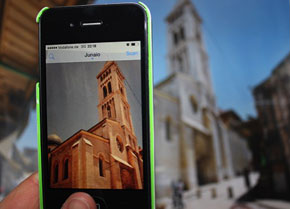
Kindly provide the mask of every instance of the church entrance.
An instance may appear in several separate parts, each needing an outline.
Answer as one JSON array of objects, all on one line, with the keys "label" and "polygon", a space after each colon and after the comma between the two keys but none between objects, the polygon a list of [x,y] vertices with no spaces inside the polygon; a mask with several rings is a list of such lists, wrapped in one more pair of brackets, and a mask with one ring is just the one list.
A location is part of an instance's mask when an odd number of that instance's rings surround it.
[{"label": "church entrance", "polygon": [[204,185],[210,183],[216,182],[217,180],[217,175],[216,162],[214,153],[213,142],[212,136],[209,136],[195,130],[194,133],[194,145],[196,164],[197,174],[198,184],[200,185]]}]

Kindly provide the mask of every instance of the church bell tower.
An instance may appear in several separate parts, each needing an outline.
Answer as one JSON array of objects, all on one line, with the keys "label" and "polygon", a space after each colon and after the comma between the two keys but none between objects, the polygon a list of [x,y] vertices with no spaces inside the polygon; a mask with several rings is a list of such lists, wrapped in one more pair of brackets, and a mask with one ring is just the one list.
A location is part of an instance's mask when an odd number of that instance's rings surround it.
[{"label": "church bell tower", "polygon": [[99,119],[100,121],[106,118],[119,122],[123,127],[123,125],[128,129],[134,134],[134,130],[131,117],[130,110],[130,106],[127,99],[127,94],[126,89],[124,83],[125,78],[121,71],[116,62],[112,61],[107,61],[104,66],[100,72],[97,76],[98,84],[98,94],[99,102],[98,106]]},{"label": "church bell tower", "polygon": [[213,95],[212,85],[208,63],[208,58],[204,44],[201,28],[202,21],[194,6],[190,0],[178,0],[177,4],[171,12],[166,19],[167,23],[168,51],[168,59],[169,73],[182,73],[193,78],[196,82],[201,84],[205,88],[206,88],[209,94]]}]

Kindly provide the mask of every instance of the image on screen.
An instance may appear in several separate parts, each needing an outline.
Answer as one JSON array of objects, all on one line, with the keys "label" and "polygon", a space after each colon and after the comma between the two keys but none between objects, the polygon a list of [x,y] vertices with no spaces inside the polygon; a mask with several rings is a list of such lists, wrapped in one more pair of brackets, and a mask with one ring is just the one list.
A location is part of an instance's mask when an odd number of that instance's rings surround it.
[{"label": "image on screen", "polygon": [[75,45],[71,50],[67,47],[55,46],[47,46],[46,73],[47,121],[47,135],[49,178],[49,188],[105,189],[143,189],[142,122],[141,91],[141,67],[139,42],[132,48],[128,48],[128,44],[118,42],[117,48],[105,44],[95,50],[91,48],[84,50],[81,45]]}]

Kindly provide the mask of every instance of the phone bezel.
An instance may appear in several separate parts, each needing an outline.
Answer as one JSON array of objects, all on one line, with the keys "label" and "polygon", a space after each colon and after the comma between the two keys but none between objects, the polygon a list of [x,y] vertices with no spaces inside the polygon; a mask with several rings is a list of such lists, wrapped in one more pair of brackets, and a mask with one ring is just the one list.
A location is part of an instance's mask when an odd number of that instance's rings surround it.
[{"label": "phone bezel", "polygon": [[[145,11],[140,5],[132,3],[127,4],[100,5],[92,6],[62,7],[46,10],[40,18],[40,32],[39,34],[40,42],[40,120],[41,126],[42,170],[43,196],[44,208],[56,207],[62,204],[65,198],[75,192],[83,191],[88,193],[95,197],[102,197],[110,208],[123,205],[127,208],[136,208],[136,204],[140,208],[150,208],[151,197],[150,168],[150,147],[149,118],[149,106],[148,65],[147,20]],[[48,187],[47,176],[48,167],[47,156],[47,152],[46,107],[46,78],[45,74],[46,70],[45,55],[45,45],[56,44],[84,43],[103,42],[126,41],[132,41],[140,40],[141,44],[142,104],[143,134],[143,149],[144,171],[144,190],[117,190],[85,189],[52,189]],[[93,19],[102,20],[104,25],[100,26],[90,27],[84,28],[77,24],[77,27],[69,27],[69,23],[73,22],[90,21]],[[114,18],[109,14],[113,14],[119,18]],[[48,202],[53,202],[53,205],[49,206]],[[98,32],[98,36],[93,36],[96,32]]]}]

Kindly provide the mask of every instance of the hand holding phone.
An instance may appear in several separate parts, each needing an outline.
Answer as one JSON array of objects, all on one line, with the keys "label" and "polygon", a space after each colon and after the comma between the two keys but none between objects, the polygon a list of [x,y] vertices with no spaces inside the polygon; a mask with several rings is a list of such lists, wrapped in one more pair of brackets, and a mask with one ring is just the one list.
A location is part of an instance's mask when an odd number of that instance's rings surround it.
[{"label": "hand holding phone", "polygon": [[41,178],[42,208],[58,208],[68,196],[75,192],[86,192],[92,196],[100,208],[154,208],[153,149],[152,78],[151,59],[150,21],[146,12],[143,7],[137,4],[118,4],[110,5],[68,7],[49,9],[42,14],[40,21],[40,115]]}]

